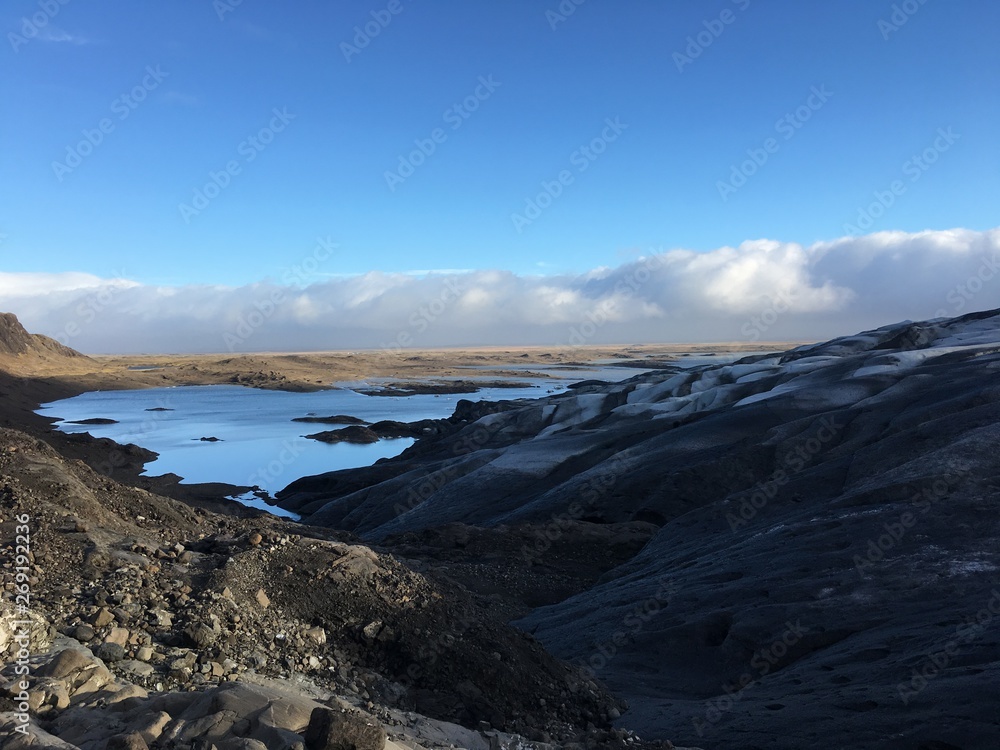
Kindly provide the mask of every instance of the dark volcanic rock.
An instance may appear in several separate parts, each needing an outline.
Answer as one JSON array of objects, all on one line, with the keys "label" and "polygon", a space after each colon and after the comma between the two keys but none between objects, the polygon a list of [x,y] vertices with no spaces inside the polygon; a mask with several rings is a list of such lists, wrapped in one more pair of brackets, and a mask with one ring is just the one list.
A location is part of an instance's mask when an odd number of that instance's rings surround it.
[{"label": "dark volcanic rock", "polygon": [[313,710],[309,723],[304,735],[306,750],[381,750],[385,747],[386,733],[380,726],[372,725],[353,715],[320,707]]},{"label": "dark volcanic rock", "polygon": [[112,663],[120,661],[124,658],[125,654],[124,648],[119,643],[102,643],[94,653],[99,658],[108,663]]},{"label": "dark volcanic rock", "polygon": [[294,418],[291,421],[306,423],[333,424],[358,425],[364,425],[368,422],[359,418],[347,415],[334,415],[325,417],[319,416],[309,416]]},{"label": "dark volcanic rock", "polygon": [[577,390],[585,388],[598,387],[604,387],[609,385],[608,381],[590,379],[570,384],[566,387],[572,390]]},{"label": "dark volcanic rock", "polygon": [[381,437],[368,427],[353,425],[341,429],[321,432],[308,435],[304,437],[322,442],[331,443],[347,442],[357,444],[369,444],[378,442]]},{"label": "dark volcanic rock", "polygon": [[118,424],[118,421],[110,418],[88,418],[88,419],[69,421],[68,424],[89,425],[105,425]]},{"label": "dark volcanic rock", "polygon": [[488,528],[519,524],[538,529],[540,543],[523,551],[530,564],[573,522],[603,523],[652,522],[661,528],[638,555],[566,601],[536,610],[519,623],[555,653],[578,664],[581,679],[601,679],[631,704],[619,723],[643,734],[704,747],[798,748],[818,745],[872,747],[990,746],[1000,731],[991,697],[1000,685],[1000,453],[1000,318],[995,310],[946,321],[899,324],[813,346],[684,371],[648,373],[622,383],[520,404],[478,417],[370,469],[299,480],[280,496],[313,523],[334,525],[379,541],[458,523]]}]

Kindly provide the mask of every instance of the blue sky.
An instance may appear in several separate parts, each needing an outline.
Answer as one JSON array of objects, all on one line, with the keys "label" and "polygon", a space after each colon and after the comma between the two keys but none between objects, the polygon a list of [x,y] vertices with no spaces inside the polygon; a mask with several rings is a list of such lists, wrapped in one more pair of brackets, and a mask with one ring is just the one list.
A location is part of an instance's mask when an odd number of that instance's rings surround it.
[{"label": "blue sky", "polygon": [[[705,251],[759,237],[806,244],[841,237],[878,192],[900,179],[906,187],[870,230],[987,229],[996,225],[1000,177],[998,107],[1000,6],[986,0],[926,1],[894,31],[878,23],[892,18],[892,3],[861,1],[584,2],[560,22],[556,0],[417,2],[356,2],[279,4],[245,0],[228,11],[213,2],[72,2],[11,0],[3,5],[0,219],[0,262],[5,272],[84,272],[107,278],[120,275],[144,284],[243,284],[279,276],[322,237],[334,237],[341,251],[323,266],[322,275],[429,269],[504,269],[520,274],[576,273],[627,262],[654,248]],[[777,146],[755,173],[723,200],[718,184],[771,137]],[[233,160],[240,171],[196,216],[178,209]],[[440,142],[413,174],[390,188],[385,176],[438,128]],[[100,144],[70,172],[54,166],[106,117],[111,123]],[[511,219],[564,171],[572,179],[530,224]],[[903,165],[934,144],[940,127],[960,136],[913,180]],[[357,53],[343,50],[374,13],[392,19]],[[246,140],[274,123],[274,109],[294,115],[262,150]],[[678,58],[700,34],[712,42],[679,71]],[[120,96],[145,85],[149,93],[132,108]],[[30,38],[21,19],[34,16],[47,22]],[[463,119],[450,108],[470,98],[476,109]],[[808,107],[814,86],[832,93],[817,107]],[[601,137],[593,160],[577,150]],[[788,112],[800,127],[775,128]],[[608,119],[628,127],[609,132]]]}]

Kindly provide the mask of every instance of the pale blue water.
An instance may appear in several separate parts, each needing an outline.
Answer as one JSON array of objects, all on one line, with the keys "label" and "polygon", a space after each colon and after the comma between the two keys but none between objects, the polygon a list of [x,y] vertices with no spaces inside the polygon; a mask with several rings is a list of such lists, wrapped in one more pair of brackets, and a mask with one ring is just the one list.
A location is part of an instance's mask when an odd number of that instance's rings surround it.
[{"label": "pale blue water", "polygon": [[[144,475],[155,476],[173,472],[187,483],[218,482],[259,488],[272,495],[298,478],[336,470],[370,465],[381,459],[397,455],[414,442],[410,439],[383,440],[373,445],[325,444],[303,436],[344,426],[293,422],[293,417],[349,415],[371,422],[388,419],[404,422],[451,416],[459,400],[503,400],[540,397],[564,391],[569,384],[587,379],[624,380],[643,371],[622,367],[564,368],[515,364],[505,369],[532,371],[548,374],[550,378],[523,378],[524,388],[484,389],[474,394],[416,395],[401,397],[369,396],[345,388],[307,393],[295,393],[230,386],[190,386],[139,390],[97,391],[43,405],[38,413],[64,420],[55,426],[68,433],[86,432],[124,444],[133,443],[158,453],[157,459],[145,465]],[[119,422],[112,425],[73,425],[70,421],[104,417]],[[277,512],[261,502],[242,496],[240,502]],[[692,366],[706,362],[691,357],[677,363]],[[201,437],[216,437],[219,442],[202,442]]]},{"label": "pale blue water", "polygon": [[[414,442],[410,439],[384,440],[372,445],[328,444],[304,438],[309,434],[344,426],[293,422],[294,417],[347,414],[371,422],[387,419],[405,422],[450,416],[459,400],[498,400],[542,397],[565,386],[537,380],[532,388],[485,389],[475,394],[417,395],[405,397],[368,396],[345,389],[300,393],[252,389],[238,386],[192,386],[138,390],[92,392],[43,405],[39,413],[64,420],[55,426],[68,433],[86,432],[122,443],[133,443],[158,453],[158,458],[146,465],[144,474],[154,476],[173,472],[189,483],[218,482],[259,487],[272,494],[299,477],[372,464],[380,458],[395,456]],[[119,422],[112,425],[73,425],[69,421],[106,417]],[[201,442],[200,437],[217,437],[220,442]],[[147,411],[160,408],[170,411]]]}]

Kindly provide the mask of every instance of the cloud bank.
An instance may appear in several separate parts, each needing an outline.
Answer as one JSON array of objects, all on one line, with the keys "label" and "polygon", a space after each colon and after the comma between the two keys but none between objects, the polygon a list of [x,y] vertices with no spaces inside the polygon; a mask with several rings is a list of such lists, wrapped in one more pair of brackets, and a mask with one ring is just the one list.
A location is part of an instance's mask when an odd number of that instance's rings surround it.
[{"label": "cloud bank", "polygon": [[335,265],[337,250],[323,241],[277,279],[239,287],[207,286],[163,287],[78,273],[50,274],[0,274],[0,310],[15,312],[30,331],[44,333],[87,353],[225,352],[384,349],[477,345],[566,345],[626,343],[819,340],[906,319],[924,319],[1000,307],[1000,228],[983,232],[959,229],[913,233],[884,232],[809,245],[758,239],[706,252],[675,250],[654,253],[614,268],[599,268],[579,275],[527,276],[500,270],[414,274],[373,272],[349,278],[320,273]]}]

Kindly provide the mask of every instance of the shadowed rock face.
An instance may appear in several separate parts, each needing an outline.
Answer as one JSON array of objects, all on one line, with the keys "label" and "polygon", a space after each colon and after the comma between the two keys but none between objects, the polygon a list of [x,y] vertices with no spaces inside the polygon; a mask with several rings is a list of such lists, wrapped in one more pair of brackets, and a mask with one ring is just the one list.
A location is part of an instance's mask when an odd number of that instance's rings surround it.
[{"label": "shadowed rock face", "polygon": [[904,323],[787,352],[674,374],[655,373],[530,403],[512,404],[372,468],[299,480],[282,493],[283,505],[317,523],[347,528],[373,540],[457,522],[484,527],[527,523],[545,527],[558,518],[604,523],[654,522],[660,530],[637,556],[564,602],[535,610],[519,623],[557,655],[569,659],[631,702],[622,723],[644,734],[707,747],[797,748],[815,745],[902,748],[935,741],[966,748],[988,746],[1000,733],[994,698],[1000,688],[1000,453],[1000,311],[920,324]]},{"label": "shadowed rock face", "polygon": [[0,356],[7,355],[17,356],[27,354],[47,356],[74,357],[83,357],[80,353],[59,343],[50,337],[38,334],[29,334],[20,323],[15,315],[8,313],[0,313]]}]

